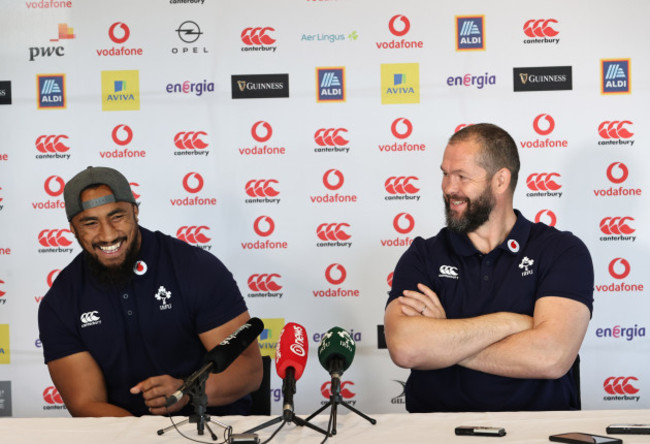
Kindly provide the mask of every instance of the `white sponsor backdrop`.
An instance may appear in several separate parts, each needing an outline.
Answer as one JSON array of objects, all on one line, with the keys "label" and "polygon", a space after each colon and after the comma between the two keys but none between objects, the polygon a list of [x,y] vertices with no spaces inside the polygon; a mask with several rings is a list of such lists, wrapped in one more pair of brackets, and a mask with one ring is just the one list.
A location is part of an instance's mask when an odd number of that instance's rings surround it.
[{"label": "white sponsor backdrop", "polygon": [[[487,121],[507,128],[521,148],[522,168],[514,205],[528,217],[575,232],[592,251],[596,280],[594,314],[581,351],[583,408],[648,408],[648,315],[647,286],[648,221],[648,145],[650,61],[644,31],[650,7],[645,1],[548,1],[525,5],[518,1],[396,2],[362,0],[174,3],[167,0],[131,2],[3,0],[0,18],[0,81],[11,81],[12,105],[0,105],[0,331],[0,398],[8,399],[9,380],[12,416],[67,416],[56,400],[38,341],[36,313],[52,272],[64,267],[80,250],[67,229],[61,202],[60,183],[88,165],[107,165],[125,172],[141,202],[141,222],[146,227],[181,236],[219,256],[234,273],[252,315],[302,323],[310,334],[310,359],[295,396],[298,414],[311,413],[325,401],[320,389],[329,378],[317,361],[315,336],[336,325],[352,331],[358,341],[355,361],[344,375],[347,400],[366,413],[403,412],[402,384],[408,372],[393,365],[386,350],[378,349],[377,328],[382,322],[390,272],[411,239],[435,234],[443,224],[439,166],[445,142],[459,125]],[[513,67],[572,66],[572,91],[513,92]],[[231,99],[231,75],[289,74],[289,98]],[[102,111],[101,71],[138,71],[138,79],[120,74],[127,96],[139,85],[139,111]],[[406,78],[395,90],[412,87],[419,73],[419,103],[382,104],[381,64],[416,64],[396,70]],[[65,74],[67,105],[63,110],[37,110],[38,74]],[[345,101],[326,103],[316,101],[318,67],[344,67]],[[456,50],[456,16],[483,16],[485,50]],[[601,60],[625,60],[631,94],[602,94]],[[63,157],[39,158],[39,137],[61,135],[66,150]],[[555,36],[531,38],[523,32],[527,21],[547,22]],[[44,252],[38,236],[44,229],[59,246],[72,240],[71,252]],[[109,27],[118,22],[129,26],[129,38],[122,45],[109,40]],[[342,246],[318,246],[317,228],[326,224]],[[196,145],[181,149],[173,143],[179,132],[199,132]],[[249,203],[245,185],[255,179],[259,194],[278,201]],[[185,20],[197,23],[202,33],[194,44],[181,42],[198,34],[177,32]],[[202,93],[167,92],[183,82],[205,85]],[[97,55],[112,48],[141,49],[142,55]],[[55,41],[60,23],[72,28],[75,38]],[[322,140],[333,152],[318,152],[320,138],[328,129],[335,138]],[[242,33],[271,39],[247,46]],[[399,151],[382,148],[407,143],[422,150]],[[533,121],[541,115],[540,131],[555,125],[549,135],[537,134]],[[107,155],[143,151],[145,157],[115,158]],[[447,78],[467,76],[469,85],[450,85]],[[54,138],[41,138],[42,147],[57,150]],[[604,122],[616,122],[605,137],[598,132]],[[272,384],[276,401],[281,382],[274,371]],[[266,145],[278,154],[248,154]],[[124,146],[116,144],[129,135],[121,124],[129,127],[134,137]],[[566,146],[531,148],[548,140]],[[410,122],[412,134],[399,140]],[[419,42],[406,49],[400,40]],[[249,288],[249,277],[263,289]],[[207,155],[178,155],[189,150]],[[272,227],[269,237],[256,234]],[[621,197],[619,190],[637,190]]]}]

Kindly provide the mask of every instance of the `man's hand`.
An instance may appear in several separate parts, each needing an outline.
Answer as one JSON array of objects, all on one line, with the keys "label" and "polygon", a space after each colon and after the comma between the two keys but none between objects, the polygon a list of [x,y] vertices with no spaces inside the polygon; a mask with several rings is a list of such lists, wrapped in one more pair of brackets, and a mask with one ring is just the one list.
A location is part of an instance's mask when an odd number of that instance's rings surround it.
[{"label": "man's hand", "polygon": [[438,319],[446,319],[446,313],[436,293],[424,284],[418,284],[418,288],[420,292],[409,290],[403,291],[403,297],[399,298],[399,302],[401,305],[401,312],[407,316],[423,316]]},{"label": "man's hand", "polygon": [[133,394],[141,393],[145,402],[151,414],[160,415],[177,412],[185,406],[189,401],[189,396],[185,395],[176,403],[168,408],[164,407],[168,397],[181,387],[183,380],[174,378],[168,375],[162,375],[149,378],[137,384],[129,390]]}]

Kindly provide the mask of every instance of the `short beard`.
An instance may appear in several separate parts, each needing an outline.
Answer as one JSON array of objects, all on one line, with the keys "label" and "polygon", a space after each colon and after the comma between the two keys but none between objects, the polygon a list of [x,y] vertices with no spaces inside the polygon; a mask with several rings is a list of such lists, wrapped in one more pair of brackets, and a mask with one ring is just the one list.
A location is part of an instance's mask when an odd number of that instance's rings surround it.
[{"label": "short beard", "polygon": [[445,205],[445,211],[447,226],[449,229],[457,233],[465,234],[476,230],[487,221],[495,205],[495,199],[492,192],[490,183],[475,201],[468,200],[465,214],[459,218],[454,218],[452,214],[449,201],[454,199],[449,196],[443,198]]},{"label": "short beard", "polygon": [[124,286],[128,284],[134,274],[133,270],[139,254],[138,242],[135,238],[126,252],[125,260],[120,264],[113,267],[109,267],[103,264],[93,255],[88,252],[84,249],[83,254],[84,260],[93,277],[101,284],[113,287]]}]

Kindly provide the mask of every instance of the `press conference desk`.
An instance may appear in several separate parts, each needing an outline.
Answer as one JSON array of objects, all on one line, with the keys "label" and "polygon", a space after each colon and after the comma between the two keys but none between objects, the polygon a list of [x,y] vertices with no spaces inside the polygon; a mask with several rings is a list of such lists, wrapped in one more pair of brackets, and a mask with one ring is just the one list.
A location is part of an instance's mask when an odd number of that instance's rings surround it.
[{"label": "press conference desk", "polygon": [[[411,443],[462,444],[492,443],[496,444],[515,443],[526,444],[549,443],[548,436],[552,434],[577,431],[605,435],[605,427],[611,423],[650,423],[650,410],[590,410],[575,412],[527,412],[481,413],[391,414],[369,415],[378,420],[375,426],[355,414],[339,412],[337,419],[338,434],[328,439],[327,443],[388,443],[392,444]],[[112,444],[147,443],[160,444],[189,442],[173,429],[161,436],[156,435],[157,430],[170,425],[170,419],[162,417],[132,418],[0,418],[0,442],[8,444]],[[287,424],[270,443],[320,443],[324,436],[308,428]],[[453,434],[456,425],[485,425],[506,427],[507,434],[504,438],[484,437],[460,437]],[[234,433],[239,433],[267,421],[271,417],[221,417],[216,419],[232,426]],[[615,435],[623,440],[625,444],[650,443],[650,435]],[[179,428],[191,438],[210,441],[209,435],[197,436],[196,424],[185,424]],[[315,418],[310,422],[322,428],[326,428],[328,416],[323,415]],[[276,425],[258,432],[262,441],[270,436]],[[223,441],[222,429],[214,425],[213,430],[220,435],[219,442]]]}]

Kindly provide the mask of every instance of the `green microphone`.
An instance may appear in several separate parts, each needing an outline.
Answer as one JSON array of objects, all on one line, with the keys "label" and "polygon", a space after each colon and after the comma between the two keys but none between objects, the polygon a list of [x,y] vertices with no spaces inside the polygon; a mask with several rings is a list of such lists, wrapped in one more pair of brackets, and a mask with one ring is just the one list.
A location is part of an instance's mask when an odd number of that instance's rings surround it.
[{"label": "green microphone", "polygon": [[322,338],[318,350],[318,357],[321,364],[330,374],[333,378],[339,378],[344,371],[351,365],[354,357],[356,347],[355,342],[347,331],[339,327],[332,327]]}]

